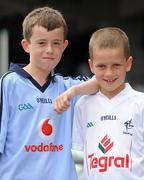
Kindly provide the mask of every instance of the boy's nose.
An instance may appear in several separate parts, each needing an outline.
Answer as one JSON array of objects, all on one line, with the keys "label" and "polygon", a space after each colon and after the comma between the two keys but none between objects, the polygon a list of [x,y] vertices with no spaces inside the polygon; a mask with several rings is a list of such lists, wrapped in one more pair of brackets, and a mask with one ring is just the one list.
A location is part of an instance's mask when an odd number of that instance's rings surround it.
[{"label": "boy's nose", "polygon": [[107,68],[105,72],[106,77],[107,76],[111,76],[114,75],[114,72],[112,68]]},{"label": "boy's nose", "polygon": [[47,53],[51,53],[52,51],[52,45],[50,44],[49,43],[46,47],[46,51]]}]

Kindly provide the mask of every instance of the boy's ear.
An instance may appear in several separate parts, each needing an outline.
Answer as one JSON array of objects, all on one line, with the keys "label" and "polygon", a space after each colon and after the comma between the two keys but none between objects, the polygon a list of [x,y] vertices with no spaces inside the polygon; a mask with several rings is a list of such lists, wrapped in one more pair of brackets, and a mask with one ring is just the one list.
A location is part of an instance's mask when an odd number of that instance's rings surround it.
[{"label": "boy's ear", "polygon": [[88,59],[88,63],[91,71],[94,75],[93,65],[93,61],[90,59]]},{"label": "boy's ear", "polygon": [[126,72],[129,72],[131,70],[133,58],[131,55],[127,60],[127,63]]},{"label": "boy's ear", "polygon": [[69,43],[67,39],[66,41],[65,39],[63,47],[63,52],[65,50]]},{"label": "boy's ear", "polygon": [[29,44],[27,40],[26,39],[22,39],[21,44],[23,48],[25,51],[25,52],[29,53]]}]

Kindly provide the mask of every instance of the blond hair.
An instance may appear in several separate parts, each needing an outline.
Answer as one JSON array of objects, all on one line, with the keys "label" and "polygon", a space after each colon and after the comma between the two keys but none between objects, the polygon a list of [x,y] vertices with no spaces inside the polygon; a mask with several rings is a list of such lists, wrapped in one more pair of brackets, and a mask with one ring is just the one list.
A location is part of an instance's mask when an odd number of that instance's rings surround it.
[{"label": "blond hair", "polygon": [[128,38],[125,32],[120,29],[121,28],[111,27],[105,27],[107,28],[102,28],[94,32],[91,37],[89,43],[89,54],[91,59],[93,59],[93,55],[94,51],[98,49],[111,48],[115,48],[122,47],[124,50],[124,55],[126,58],[127,59],[130,55],[129,39]]},{"label": "blond hair", "polygon": [[57,28],[63,27],[64,31],[64,39],[66,39],[68,28],[65,20],[62,14],[62,13],[57,10],[54,9],[47,6],[46,6],[44,7],[43,7],[35,9],[32,11],[25,17],[22,25],[23,29],[23,37],[29,41],[32,34],[33,27],[36,25],[41,26],[47,29],[47,31],[49,31],[53,30]]}]

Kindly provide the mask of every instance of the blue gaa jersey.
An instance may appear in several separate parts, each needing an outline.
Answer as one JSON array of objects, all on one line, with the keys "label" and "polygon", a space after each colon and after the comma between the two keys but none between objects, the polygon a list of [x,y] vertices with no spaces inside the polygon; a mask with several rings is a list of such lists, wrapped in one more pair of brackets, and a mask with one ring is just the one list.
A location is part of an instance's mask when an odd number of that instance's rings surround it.
[{"label": "blue gaa jersey", "polygon": [[77,178],[74,164],[71,153],[71,137],[73,113],[73,108],[78,97],[74,98],[70,107],[66,112],[61,115],[59,115],[53,111],[53,102],[57,96],[73,85],[87,79],[86,77],[81,77],[73,78],[67,77],[65,78],[59,75],[56,75],[49,77],[47,82],[42,87],[25,71],[19,65],[13,64],[9,73],[4,74],[1,78],[0,87],[1,91],[0,110],[0,180],[76,180]]}]

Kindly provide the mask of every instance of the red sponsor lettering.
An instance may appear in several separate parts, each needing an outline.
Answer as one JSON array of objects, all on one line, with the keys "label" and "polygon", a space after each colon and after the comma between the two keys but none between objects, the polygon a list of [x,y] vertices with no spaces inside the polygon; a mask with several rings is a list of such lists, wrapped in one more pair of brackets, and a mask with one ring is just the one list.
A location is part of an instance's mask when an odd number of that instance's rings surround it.
[{"label": "red sponsor lettering", "polygon": [[116,157],[112,156],[108,157],[107,156],[103,156],[99,158],[95,157],[93,153],[89,155],[88,154],[89,164],[90,169],[98,168],[99,172],[103,172],[108,171],[106,170],[110,167],[125,168],[129,168],[129,155],[127,154],[126,153],[125,157]]},{"label": "red sponsor lettering", "polygon": [[49,152],[47,151],[52,152],[58,152],[63,150],[63,145],[62,144],[58,145],[52,144],[54,143],[44,144],[42,143],[38,145],[25,145],[25,151],[28,152]]}]

